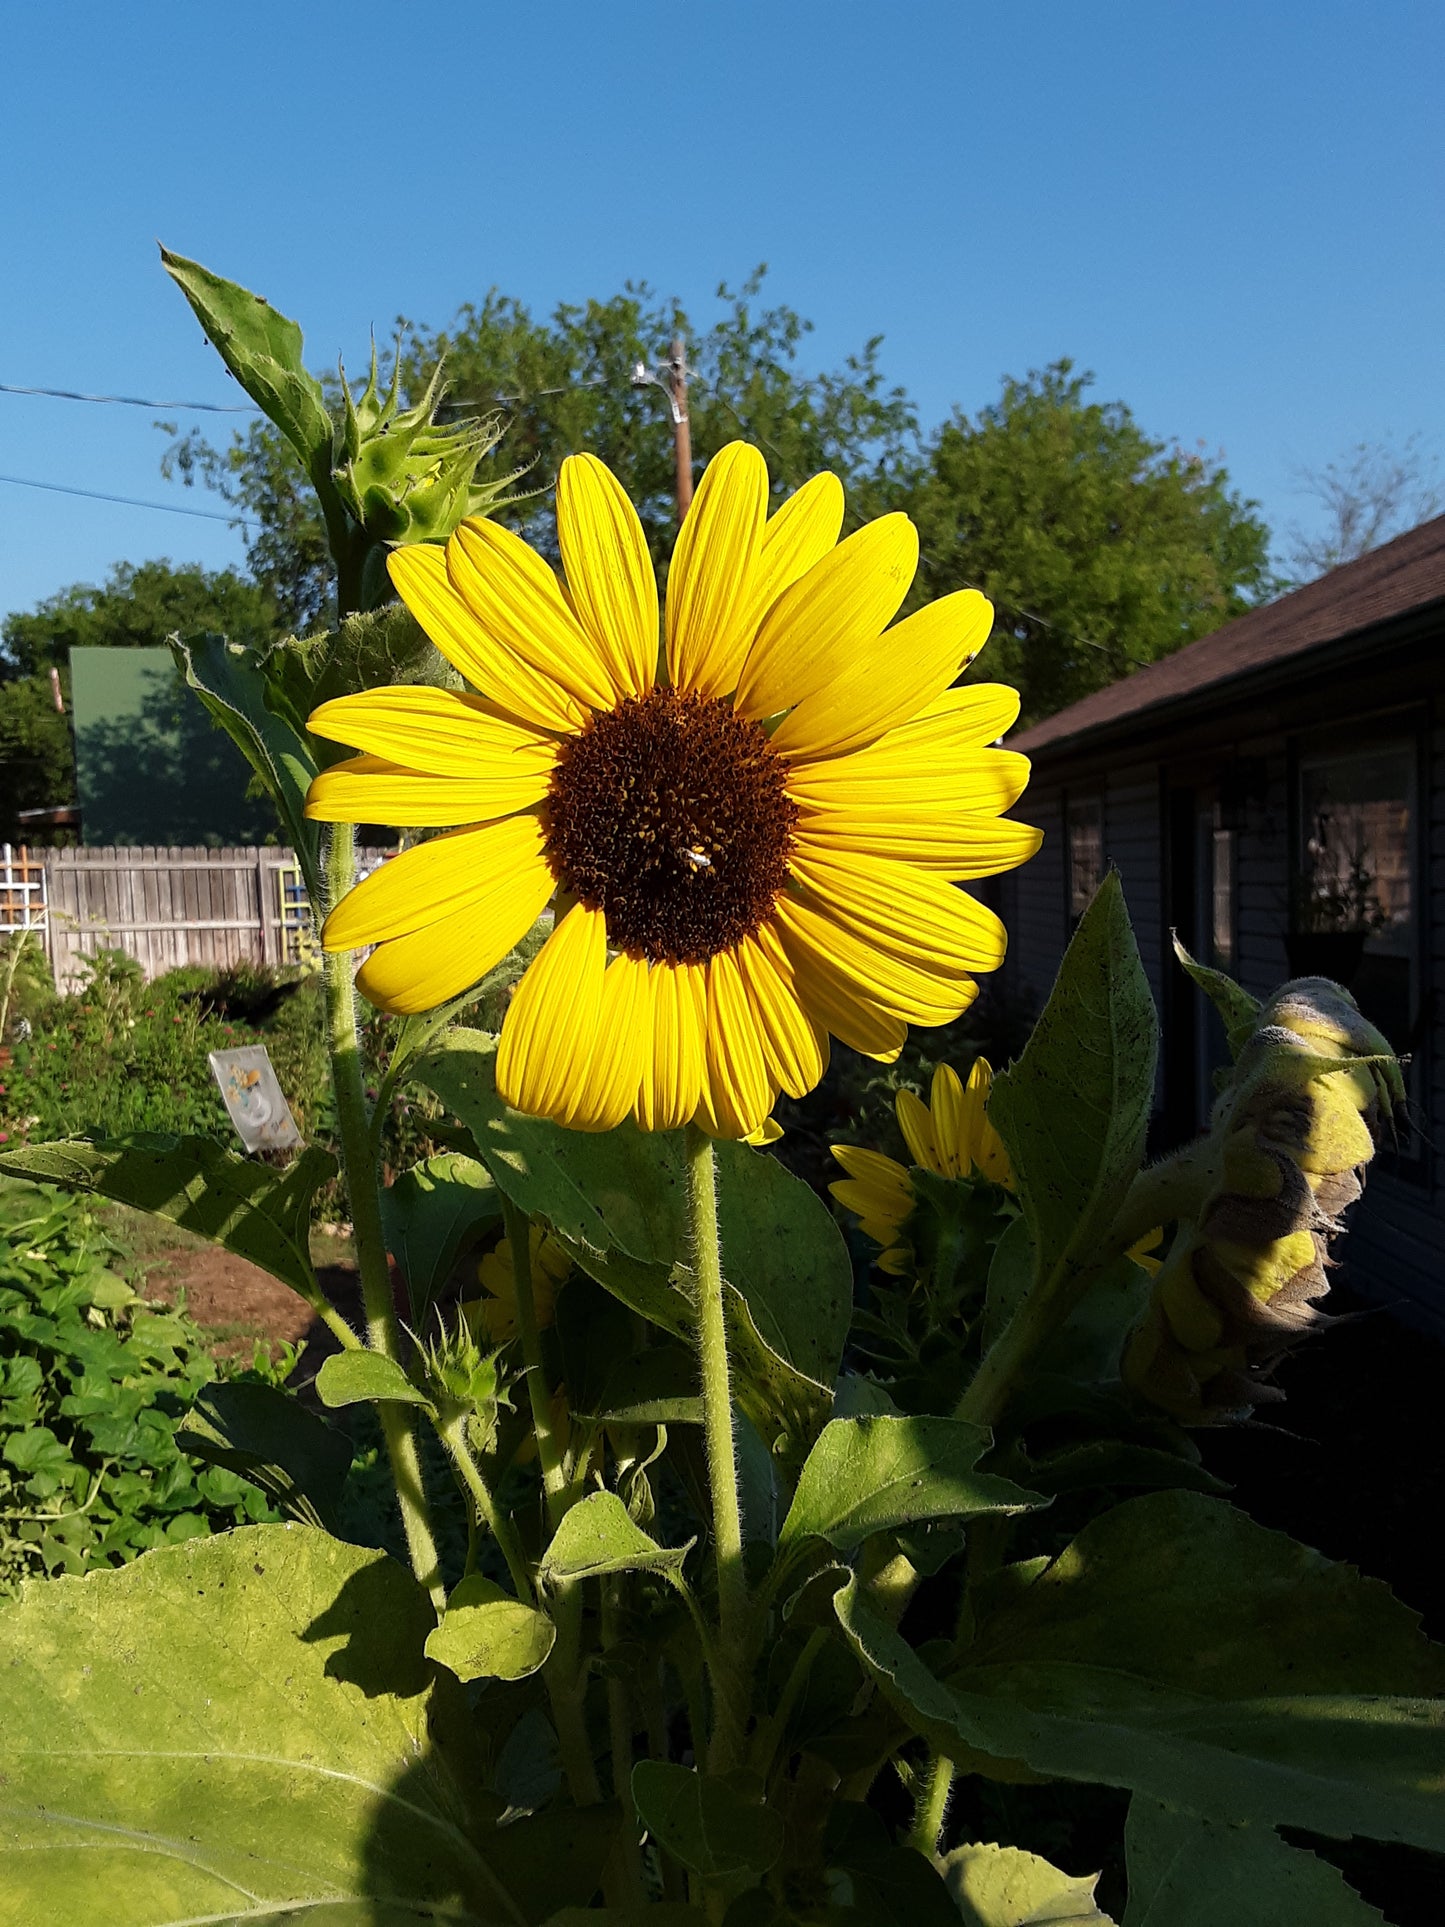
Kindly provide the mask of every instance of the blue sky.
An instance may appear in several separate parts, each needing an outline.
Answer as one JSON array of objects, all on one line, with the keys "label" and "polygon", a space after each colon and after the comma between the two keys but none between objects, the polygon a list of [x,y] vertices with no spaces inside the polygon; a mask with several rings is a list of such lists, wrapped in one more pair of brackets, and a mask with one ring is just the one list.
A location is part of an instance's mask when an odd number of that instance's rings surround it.
[{"label": "blue sky", "polygon": [[[1445,265],[1439,87],[1445,67],[1445,13],[1436,0],[1257,0],[974,3],[970,0],[744,0],[694,7],[559,0],[543,7],[252,1],[244,10],[169,0],[54,6],[11,0],[0,81],[7,292],[0,309],[0,382],[219,403],[239,398],[156,263],[156,239],[254,287],[303,323],[312,364],[362,363],[371,326],[384,335],[398,311],[437,326],[493,284],[542,311],[644,278],[708,320],[715,286],[768,261],[770,292],[817,323],[806,354],[824,366],[881,332],[885,373],[913,393],[927,423],[994,398],[1001,378],[1069,353],[1154,434],[1218,452],[1276,529],[1311,516],[1293,476],[1363,440],[1411,435],[1445,456]],[[0,485],[0,614],[126,559],[240,560],[241,543],[223,524]],[[0,395],[0,474],[213,510],[213,499],[162,482],[151,412]]]}]

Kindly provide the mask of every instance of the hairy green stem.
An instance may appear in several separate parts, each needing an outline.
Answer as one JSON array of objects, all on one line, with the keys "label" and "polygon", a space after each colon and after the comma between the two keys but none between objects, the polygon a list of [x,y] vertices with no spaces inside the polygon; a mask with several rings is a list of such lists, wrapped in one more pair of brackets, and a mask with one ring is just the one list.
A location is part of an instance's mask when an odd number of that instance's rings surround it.
[{"label": "hairy green stem", "polygon": [[1141,1237],[1157,1227],[1179,1220],[1196,1218],[1206,1198],[1216,1186],[1221,1176],[1218,1145],[1207,1135],[1137,1174],[1106,1240],[1110,1252],[1125,1252]]},{"label": "hairy green stem", "polygon": [[[324,983],[341,1159],[349,1202],[370,1347],[401,1363],[400,1337],[392,1302],[390,1275],[360,1054],[356,1005],[349,953],[325,954]],[[440,1614],[446,1602],[438,1555],[430,1520],[413,1418],[406,1406],[387,1400],[377,1406],[394,1481],[412,1567]],[[351,888],[355,877],[355,833],[351,826],[331,826],[327,855],[328,904],[334,907]]]},{"label": "hairy green stem", "polygon": [[[533,1287],[528,1216],[504,1194],[502,1198],[504,1231],[511,1251],[517,1323],[550,1531],[555,1532],[577,1494],[568,1481],[548,1393]],[[585,1677],[582,1670],[581,1638],[583,1597],[579,1581],[559,1585],[552,1608],[558,1639],[544,1671],[567,1782],[576,1806],[597,1804],[602,1798],[585,1719]]]},{"label": "hairy green stem", "polygon": [[937,1852],[945,1821],[955,1773],[953,1762],[938,1754],[933,1754],[921,1783],[908,1844],[931,1859]]},{"label": "hairy green stem", "polygon": [[[631,1789],[633,1723],[630,1697],[623,1679],[609,1668],[606,1686],[613,1789],[613,1796],[621,1808],[622,1821],[608,1885],[617,1891],[608,1897],[615,1904],[639,1908],[646,1903],[637,1820]],[[617,1575],[602,1581],[602,1643],[605,1652],[617,1646],[622,1638],[622,1618],[620,1605],[621,1577]]]},{"label": "hairy green stem", "polygon": [[437,1427],[439,1435],[474,1502],[477,1515],[484,1521],[503,1555],[518,1599],[528,1604],[535,1603],[535,1594],[520,1544],[511,1521],[499,1509],[466,1439],[464,1417],[459,1416]]},{"label": "hairy green stem", "polygon": [[551,1530],[555,1531],[572,1502],[549,1400],[533,1288],[530,1249],[530,1223],[527,1215],[504,1194],[502,1198],[504,1230],[511,1251],[518,1334],[521,1342],[528,1395]]},{"label": "hairy green stem", "polygon": [[725,1771],[735,1765],[743,1721],[738,1703],[748,1641],[749,1607],[743,1547],[717,1211],[716,1164],[711,1140],[694,1125],[688,1125],[685,1140],[693,1269],[697,1284],[698,1348],[717,1575],[720,1631],[718,1663],[715,1673],[716,1720],[711,1757],[714,1770]]}]

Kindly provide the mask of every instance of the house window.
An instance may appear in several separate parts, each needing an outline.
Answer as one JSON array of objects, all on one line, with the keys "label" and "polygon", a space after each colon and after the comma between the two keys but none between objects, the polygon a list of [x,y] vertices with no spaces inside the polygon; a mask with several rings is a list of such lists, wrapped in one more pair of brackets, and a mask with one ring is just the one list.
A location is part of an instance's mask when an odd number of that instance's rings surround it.
[{"label": "house window", "polygon": [[1103,878],[1103,815],[1101,798],[1095,797],[1069,797],[1066,812],[1067,836],[1067,872],[1066,881],[1070,927],[1075,927]]},{"label": "house window", "polygon": [[1332,944],[1343,960],[1339,968],[1320,971],[1346,982],[1363,1010],[1399,1050],[1409,1050],[1416,997],[1415,970],[1419,887],[1416,875],[1416,747],[1410,739],[1397,739],[1331,755],[1302,754],[1299,764],[1299,834],[1295,894],[1291,909],[1291,955],[1308,953],[1312,941],[1323,957]]}]

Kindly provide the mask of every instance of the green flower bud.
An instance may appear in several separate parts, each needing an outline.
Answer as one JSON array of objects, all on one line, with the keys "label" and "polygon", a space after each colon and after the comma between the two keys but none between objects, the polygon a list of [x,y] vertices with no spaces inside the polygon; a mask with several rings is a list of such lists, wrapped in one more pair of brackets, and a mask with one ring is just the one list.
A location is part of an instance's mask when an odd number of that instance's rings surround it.
[{"label": "green flower bud", "polygon": [[336,433],[332,478],[351,513],[373,543],[443,542],[465,516],[485,514],[522,470],[493,483],[476,483],[477,466],[500,440],[502,417],[470,418],[442,427],[433,419],[442,393],[440,371],[434,374],[420,402],[408,411],[400,408],[400,358],[385,396],[378,390],[376,353],[373,346],[370,376],[361,397],[353,398],[342,369],[343,420]]},{"label": "green flower bud", "polygon": [[1135,1391],[1186,1423],[1219,1423],[1246,1417],[1255,1405],[1282,1396],[1264,1376],[1284,1350],[1322,1320],[1314,1305],[1328,1290],[1329,1244],[1345,1207],[1360,1195],[1365,1167],[1405,1095],[1400,1067],[1383,1036],[1363,1018],[1347,992],[1321,978],[1290,982],[1258,1011],[1253,1032],[1240,1040],[1237,1062],[1215,1106],[1202,1166],[1218,1175],[1156,1277],[1149,1308],[1125,1350],[1124,1377]]}]

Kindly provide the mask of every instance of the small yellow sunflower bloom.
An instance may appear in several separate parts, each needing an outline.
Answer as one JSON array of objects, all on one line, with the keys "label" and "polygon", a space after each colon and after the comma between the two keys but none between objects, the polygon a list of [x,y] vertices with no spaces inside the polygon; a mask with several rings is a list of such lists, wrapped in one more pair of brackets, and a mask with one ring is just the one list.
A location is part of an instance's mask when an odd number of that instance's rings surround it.
[{"label": "small yellow sunflower bloom", "polygon": [[[986,1060],[977,1058],[964,1085],[950,1065],[936,1066],[927,1107],[911,1090],[899,1090],[894,1101],[898,1121],[916,1166],[944,1178],[966,1177],[976,1172],[1010,1191],[1015,1187],[1007,1153],[986,1112],[993,1073]],[[908,1169],[884,1154],[848,1145],[833,1145],[832,1154],[849,1176],[829,1186],[832,1196],[857,1215],[864,1233],[884,1248],[876,1261],[881,1269],[896,1274],[906,1269],[909,1253],[900,1231],[916,1205]]]},{"label": "small yellow sunflower bloom", "polygon": [[[463,1303],[461,1309],[473,1337],[498,1345],[517,1336],[516,1289],[511,1241],[505,1237],[478,1262],[477,1277],[483,1296]],[[552,1325],[556,1298],[571,1269],[571,1259],[564,1247],[535,1224],[529,1234],[533,1294],[539,1331]]]},{"label": "small yellow sunflower bloom", "polygon": [[401,1014],[429,1009],[477,982],[555,899],[555,929],[519,985],[502,1029],[495,1074],[508,1104],[580,1129],[603,1130],[632,1115],[645,1130],[697,1123],[714,1136],[746,1138],[764,1123],[780,1090],[801,1097],[823,1075],[830,1034],[884,1062],[898,1054],[909,1023],[944,1024],[973,1001],[976,973],[998,966],[1006,941],[999,920],[956,885],[1019,865],[1039,847],[1039,832],[1002,817],[1027,782],[1027,760],[992,746],[1017,717],[1018,695],[998,685],[951,686],[988,637],[993,610],[977,591],[959,591],[895,623],[917,565],[917,534],[905,515],[886,515],[840,542],[843,492],[835,476],[817,475],[770,517],[764,459],[739,442],[712,459],[683,525],[670,566],[659,664],[659,596],[641,522],[618,482],[595,457],[569,457],[557,486],[558,543],[567,587],[521,538],[492,521],[464,521],[444,547],[406,546],[388,560],[401,599],[476,693],[386,687],[323,704],[309,727],[360,752],[314,780],[306,810],[317,819],[446,829],[382,867],[330,913],[322,940],[333,951],[375,944],[356,981],[373,1004]]}]

